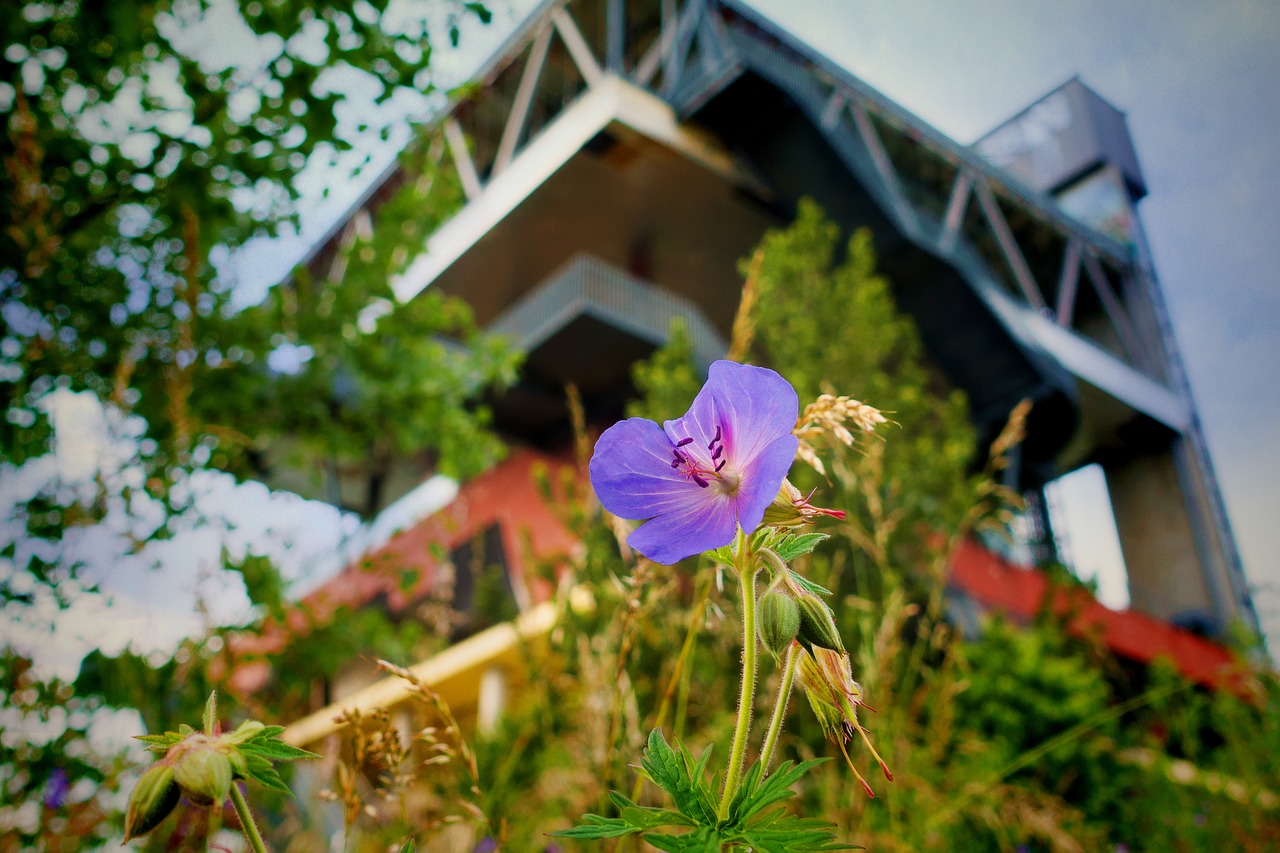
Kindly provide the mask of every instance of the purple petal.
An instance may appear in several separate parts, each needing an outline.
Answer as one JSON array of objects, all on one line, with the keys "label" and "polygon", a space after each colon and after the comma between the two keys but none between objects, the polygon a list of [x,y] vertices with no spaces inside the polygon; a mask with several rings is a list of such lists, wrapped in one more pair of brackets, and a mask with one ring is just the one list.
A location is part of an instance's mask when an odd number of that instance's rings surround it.
[{"label": "purple petal", "polygon": [[685,507],[658,515],[640,526],[628,538],[628,544],[655,562],[668,565],[690,556],[727,545],[732,541],[737,529],[737,517],[733,500],[712,488],[704,489],[694,486],[694,493],[689,495]]},{"label": "purple petal", "polygon": [[[707,382],[682,421],[695,438],[695,443],[705,447],[713,436],[717,424],[724,427],[723,441],[735,465],[746,468],[755,456],[777,439],[791,433],[799,413],[798,397],[789,383],[777,373],[769,369],[722,360],[711,365]],[[697,422],[700,428],[696,433],[687,423],[692,420]]]},{"label": "purple petal", "polygon": [[741,483],[737,496],[738,523],[746,533],[752,533],[760,524],[766,510],[775,498],[794,460],[799,440],[793,435],[788,433],[769,444],[751,460],[751,465],[743,471]]},{"label": "purple petal", "polygon": [[685,507],[684,498],[702,490],[671,467],[672,443],[657,423],[641,418],[632,418],[617,423],[604,432],[597,442],[589,467],[590,480],[598,498],[606,510],[620,517],[630,519],[644,519]]}]

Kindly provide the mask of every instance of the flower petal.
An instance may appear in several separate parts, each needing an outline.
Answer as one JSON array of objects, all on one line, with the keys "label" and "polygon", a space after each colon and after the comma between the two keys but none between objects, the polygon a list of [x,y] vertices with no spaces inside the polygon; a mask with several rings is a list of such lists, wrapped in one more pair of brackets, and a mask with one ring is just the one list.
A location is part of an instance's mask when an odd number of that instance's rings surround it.
[{"label": "flower petal", "polygon": [[[723,427],[723,442],[735,465],[746,469],[754,457],[777,439],[791,433],[799,413],[798,397],[789,383],[774,370],[722,360],[711,365],[706,383],[695,399],[688,414],[680,421],[695,439],[695,444],[705,447],[713,436],[717,424]],[[695,420],[701,429],[696,432],[687,424]],[[780,481],[772,485],[775,490],[780,485]]]},{"label": "flower petal", "polygon": [[743,470],[737,500],[737,522],[745,532],[751,533],[760,525],[766,510],[775,498],[794,460],[799,440],[789,433],[776,439],[755,455],[748,468]]},{"label": "flower petal", "polygon": [[636,529],[628,538],[628,544],[655,562],[669,565],[687,557],[724,546],[732,541],[737,529],[737,517],[732,499],[712,489],[701,489],[694,486],[696,493],[689,496],[685,507],[656,516]]},{"label": "flower petal", "polygon": [[672,467],[672,443],[657,423],[641,418],[631,418],[617,423],[605,431],[597,442],[589,467],[590,480],[598,498],[606,510],[625,519],[647,519],[663,513],[685,507],[684,495],[692,497],[701,490],[692,482],[678,474]]}]

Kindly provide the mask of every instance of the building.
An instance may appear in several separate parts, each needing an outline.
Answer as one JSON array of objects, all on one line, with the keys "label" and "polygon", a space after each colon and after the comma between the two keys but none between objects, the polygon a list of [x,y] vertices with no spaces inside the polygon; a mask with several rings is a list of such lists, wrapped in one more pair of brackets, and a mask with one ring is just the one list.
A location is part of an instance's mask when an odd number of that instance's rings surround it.
[{"label": "building", "polygon": [[[433,123],[442,164],[466,195],[465,205],[429,238],[392,288],[405,301],[430,287],[467,300],[484,326],[508,334],[529,354],[522,384],[495,404],[501,428],[536,448],[555,448],[569,437],[569,415],[560,389],[570,381],[580,390],[589,419],[611,420],[630,391],[629,367],[665,340],[672,318],[683,317],[704,364],[723,354],[741,285],[735,266],[767,228],[787,224],[799,198],[812,196],[844,228],[869,227],[900,307],[913,316],[932,358],[968,397],[981,437],[993,437],[1018,399],[1036,402],[1010,483],[1034,498],[1051,479],[1091,462],[1104,469],[1125,561],[1134,612],[1213,635],[1235,620],[1256,631],[1258,624],[1142,231],[1137,205],[1147,191],[1123,115],[1079,80],[1070,80],[971,146],[959,145],[735,0],[545,0],[482,69],[477,87],[448,106]],[[378,180],[307,260],[321,275],[338,265],[344,240],[377,219],[379,202],[401,177],[397,166]]]}]

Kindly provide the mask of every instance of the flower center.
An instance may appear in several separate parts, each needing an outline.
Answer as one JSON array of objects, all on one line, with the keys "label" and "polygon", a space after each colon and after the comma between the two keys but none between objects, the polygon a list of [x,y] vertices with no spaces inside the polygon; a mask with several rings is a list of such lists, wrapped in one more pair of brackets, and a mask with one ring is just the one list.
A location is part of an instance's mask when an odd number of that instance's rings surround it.
[{"label": "flower center", "polygon": [[712,480],[720,481],[726,488],[730,485],[724,476],[720,473],[727,463],[724,444],[722,440],[722,428],[718,424],[714,436],[707,446],[710,457],[709,461],[697,458],[690,452],[682,449],[695,442],[692,437],[686,437],[675,443],[672,451],[673,455],[671,466],[676,471],[702,488],[708,488]]}]

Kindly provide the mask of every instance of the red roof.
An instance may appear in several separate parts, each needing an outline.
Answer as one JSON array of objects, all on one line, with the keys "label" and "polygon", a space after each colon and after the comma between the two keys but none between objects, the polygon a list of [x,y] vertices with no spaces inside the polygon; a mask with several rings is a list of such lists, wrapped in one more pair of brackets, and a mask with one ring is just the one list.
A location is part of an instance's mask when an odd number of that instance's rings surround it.
[{"label": "red roof", "polygon": [[957,551],[952,562],[950,583],[988,609],[1005,613],[1014,619],[1027,620],[1035,616],[1051,594],[1054,612],[1071,614],[1068,629],[1079,636],[1098,636],[1114,654],[1145,664],[1163,658],[1169,660],[1188,679],[1209,687],[1229,686],[1238,692],[1243,688],[1241,665],[1231,651],[1219,644],[1139,612],[1110,610],[1099,603],[1084,588],[1054,587],[1042,572],[1012,564],[972,542],[965,542]]}]

